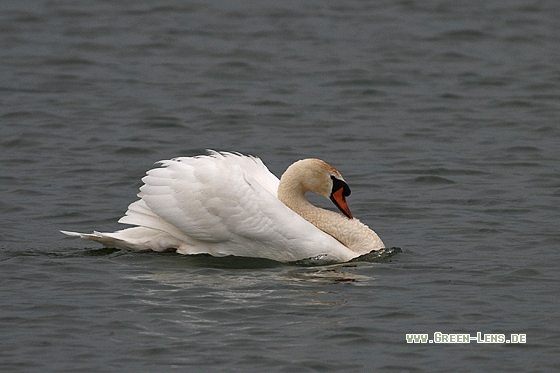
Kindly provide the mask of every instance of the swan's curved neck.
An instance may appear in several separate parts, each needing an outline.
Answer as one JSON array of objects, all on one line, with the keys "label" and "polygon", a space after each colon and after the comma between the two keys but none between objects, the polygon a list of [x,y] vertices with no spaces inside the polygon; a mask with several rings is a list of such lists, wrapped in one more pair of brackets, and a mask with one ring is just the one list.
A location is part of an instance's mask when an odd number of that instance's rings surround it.
[{"label": "swan's curved neck", "polygon": [[[281,179],[278,191],[278,198],[288,207],[322,231],[336,239],[348,248],[354,251],[362,251],[362,249],[356,249],[355,237],[351,236],[354,231],[352,224],[362,224],[355,220],[351,220],[339,213],[314,206],[305,197],[305,189],[300,186],[296,186],[290,187],[290,183],[283,183]],[[365,254],[371,250],[363,250]]]},{"label": "swan's curved neck", "polygon": [[320,186],[314,184],[313,177],[313,170],[305,167],[304,160],[291,165],[282,176],[280,182],[278,189],[278,198],[288,207],[318,228],[336,239],[348,248],[360,254],[364,254],[380,248],[384,246],[377,234],[356,219],[350,219],[340,213],[320,208],[313,205],[305,198],[306,191],[312,191],[327,197],[329,187],[323,191]]},{"label": "swan's curved neck", "polygon": [[321,230],[338,240],[348,248],[350,244],[344,235],[344,227],[350,220],[339,213],[314,206],[305,198],[305,193],[312,190],[313,186],[305,184],[306,179],[304,175],[309,174],[309,170],[303,169],[300,164],[296,163],[287,169],[281,178],[278,190],[278,198],[288,207]]}]

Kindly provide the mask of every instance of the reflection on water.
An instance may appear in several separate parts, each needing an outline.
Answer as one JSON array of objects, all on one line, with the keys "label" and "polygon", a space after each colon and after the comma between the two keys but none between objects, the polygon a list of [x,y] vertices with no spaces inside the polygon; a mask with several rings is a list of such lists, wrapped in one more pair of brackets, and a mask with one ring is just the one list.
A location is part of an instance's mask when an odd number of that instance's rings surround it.
[{"label": "reflection on water", "polygon": [[169,304],[170,298],[179,303],[181,298],[196,299],[197,307],[189,306],[195,314],[188,317],[198,319],[207,317],[201,315],[206,309],[210,310],[241,307],[245,309],[262,307],[267,308],[276,304],[298,306],[320,305],[325,306],[344,304],[337,287],[348,283],[354,286],[368,286],[376,279],[372,276],[364,274],[370,272],[365,268],[380,265],[375,263],[355,262],[316,266],[288,265],[271,261],[237,257],[217,258],[205,255],[187,256],[176,254],[146,253],[129,253],[126,257],[135,261],[140,273],[128,274],[127,279],[132,280],[143,288],[141,299],[144,304],[156,302],[164,305]]},{"label": "reflection on water", "polygon": [[[156,259],[152,268],[146,273],[135,275],[128,277],[137,280],[148,280],[163,284],[175,286],[181,288],[189,288],[203,286],[214,290],[229,289],[239,286],[245,288],[262,283],[263,277],[267,277],[269,281],[289,282],[298,285],[305,285],[309,283],[326,285],[342,283],[353,283],[357,285],[373,278],[354,273],[362,264],[358,262],[333,264],[322,266],[302,266],[286,265],[279,263],[273,266],[269,261],[264,262],[265,266],[254,266],[261,262],[251,261],[250,266],[239,265],[244,258],[228,258],[228,261],[234,261],[226,265],[222,258],[215,258],[219,265],[210,261],[208,266],[202,267],[200,262],[195,260],[195,272],[193,270],[191,261],[181,263],[182,255],[175,255],[177,263],[161,268],[161,261]],[[188,277],[183,273],[188,271]]]},{"label": "reflection on water", "polygon": [[[145,273],[132,275],[128,278],[140,281],[153,281],[159,284],[171,286],[178,289],[197,288],[223,292],[224,299],[230,298],[239,300],[263,295],[261,289],[256,290],[263,280],[295,285],[299,287],[311,284],[330,285],[344,283],[350,283],[360,286],[372,281],[372,277],[355,273],[359,266],[368,263],[389,263],[392,257],[403,251],[399,248],[386,248],[363,255],[350,262],[320,265],[320,261],[315,258],[305,261],[300,261],[289,264],[282,263],[266,259],[229,256],[225,257],[214,257],[206,254],[194,255],[184,255],[172,253],[158,253],[149,251],[139,252],[130,252],[122,250],[105,248],[97,249],[90,249],[83,251],[83,255],[90,256],[116,256],[125,255],[130,258],[137,258],[145,266],[146,260],[151,263]],[[233,291],[237,287],[248,289],[247,293]],[[188,272],[188,277],[183,273]]]},{"label": "reflection on water", "polygon": [[312,283],[326,285],[345,283],[352,283],[356,285],[360,285],[372,280],[374,278],[354,273],[353,272],[359,265],[355,263],[345,263],[343,264],[337,264],[328,266],[299,268],[288,271],[285,276],[285,279],[297,285],[305,285]]},{"label": "reflection on water", "polygon": [[219,258],[206,255],[184,255],[167,253],[143,252],[119,252],[103,249],[88,251],[88,255],[104,253],[118,260],[131,260],[139,269],[139,273],[128,274],[127,278],[142,287],[142,291],[137,300],[143,307],[167,308],[180,306],[184,318],[181,322],[195,323],[197,328],[204,327],[228,317],[233,312],[245,313],[268,314],[278,307],[336,307],[346,305],[347,299],[345,285],[364,287],[371,286],[375,279],[370,268],[380,265],[387,265],[389,258],[402,251],[396,247],[368,254],[358,261],[326,265],[305,266],[301,263],[295,264],[287,264],[255,258],[227,257]]}]

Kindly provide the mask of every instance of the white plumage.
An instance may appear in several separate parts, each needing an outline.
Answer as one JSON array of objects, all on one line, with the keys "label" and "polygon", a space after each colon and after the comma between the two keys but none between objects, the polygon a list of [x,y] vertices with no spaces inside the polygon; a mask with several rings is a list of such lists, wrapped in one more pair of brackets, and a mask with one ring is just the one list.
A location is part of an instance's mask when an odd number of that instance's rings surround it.
[{"label": "white plumage", "polygon": [[[182,254],[198,254],[205,253],[215,256],[230,255],[265,258],[283,262],[288,262],[321,256],[330,261],[346,261],[384,246],[378,236],[359,221],[334,212],[314,207],[301,199],[308,189],[332,199],[333,183],[336,179],[347,187],[339,173],[327,163],[315,159],[297,162],[284,175],[289,183],[296,185],[299,177],[305,185],[287,198],[291,201],[281,201],[278,197],[280,180],[271,173],[259,158],[234,153],[210,152],[209,156],[183,157],[159,162],[162,167],[150,170],[142,180],[144,184],[140,189],[139,200],[130,205],[124,217],[118,222],[137,226],[112,233],[100,233],[86,234],[62,231],[66,234],[96,241],[107,246],[126,249],[163,251],[173,249]],[[301,204],[304,209],[314,209],[306,220],[296,212]],[[320,224],[314,221],[315,212],[332,227],[315,227]],[[326,173],[318,178],[305,180],[321,171]],[[315,190],[314,181],[320,190]],[[331,235],[342,234],[336,238]]]}]

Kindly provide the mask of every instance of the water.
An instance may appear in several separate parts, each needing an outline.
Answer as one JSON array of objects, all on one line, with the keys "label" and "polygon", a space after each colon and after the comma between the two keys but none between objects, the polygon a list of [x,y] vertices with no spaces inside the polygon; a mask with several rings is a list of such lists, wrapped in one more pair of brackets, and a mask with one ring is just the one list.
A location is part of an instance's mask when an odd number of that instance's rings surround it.
[{"label": "water", "polygon": [[[352,1],[309,1],[297,2],[199,2],[165,1],[74,2],[4,1],[0,4],[0,311],[0,370],[9,372],[175,372],[240,372],[255,371],[342,372],[557,371],[560,367],[559,257],[560,139],[560,6],[553,1]],[[308,156],[323,158],[339,169],[353,190],[349,203],[354,215],[374,229],[388,246],[402,247],[402,252],[379,261],[326,266],[285,265],[268,261],[115,251],[62,236],[57,230],[112,231],[137,192],[142,175],[159,159],[200,154],[207,148],[257,154],[277,176],[293,161]],[[526,344],[406,344],[406,333],[439,333],[525,333]]]}]

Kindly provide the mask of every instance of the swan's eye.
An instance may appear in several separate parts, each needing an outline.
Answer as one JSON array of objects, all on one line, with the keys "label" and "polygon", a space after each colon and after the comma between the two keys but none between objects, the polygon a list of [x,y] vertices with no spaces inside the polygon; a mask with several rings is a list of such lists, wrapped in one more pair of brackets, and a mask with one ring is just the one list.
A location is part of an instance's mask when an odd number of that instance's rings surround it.
[{"label": "swan's eye", "polygon": [[339,179],[332,175],[331,176],[333,183],[332,193],[342,188],[343,189],[343,193],[342,193],[344,197],[348,197],[351,193],[351,191],[348,185],[344,181]]}]

